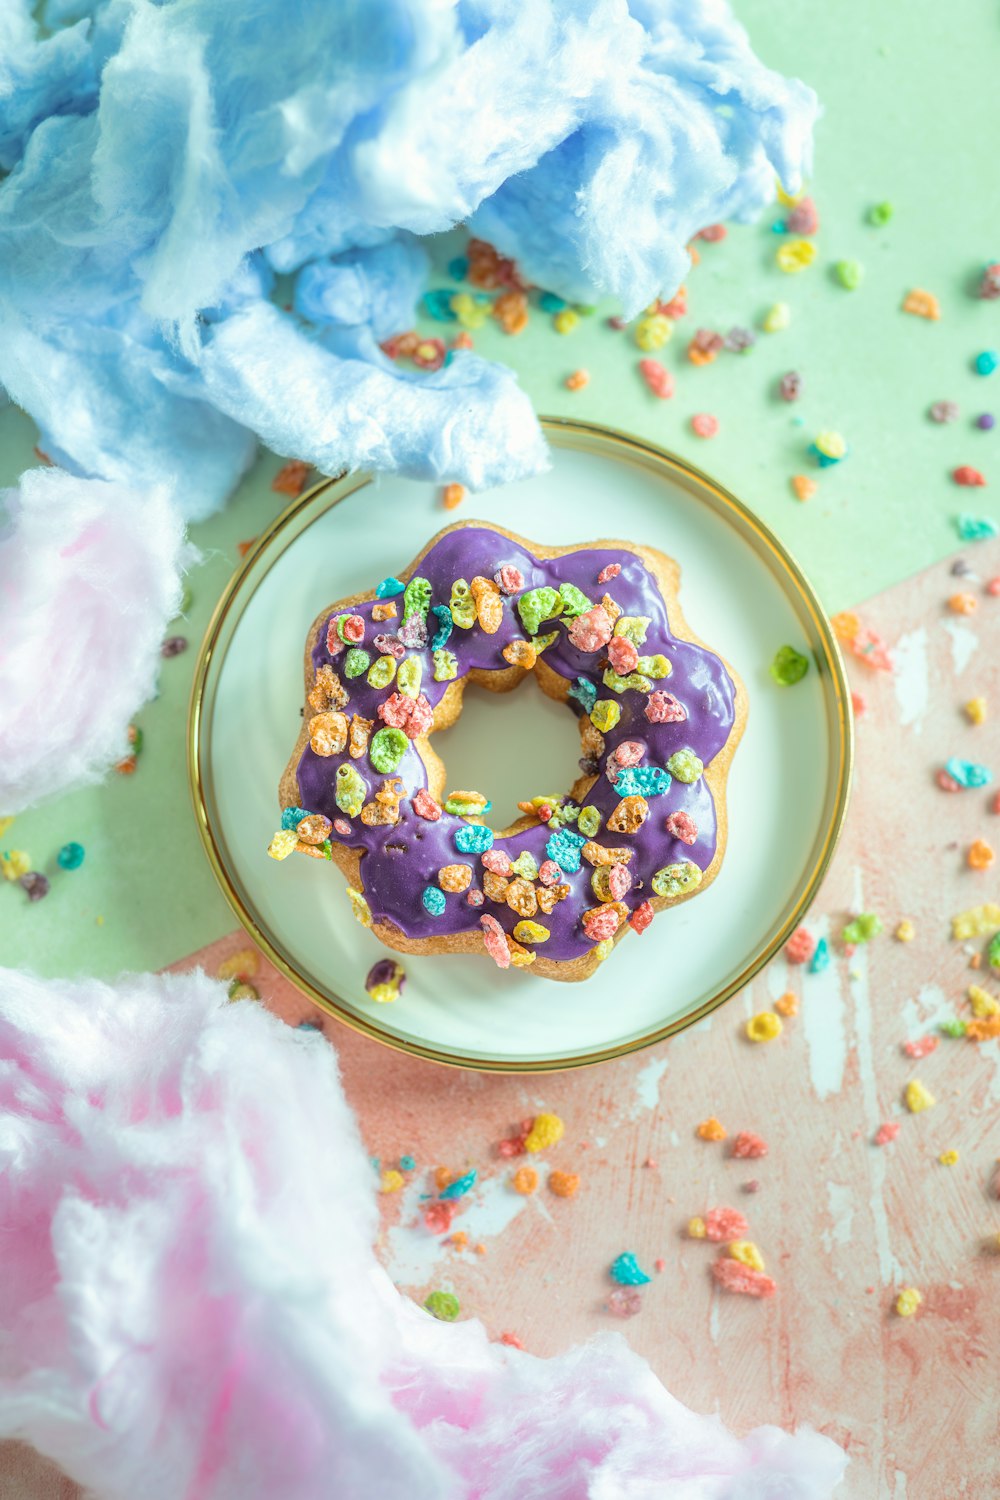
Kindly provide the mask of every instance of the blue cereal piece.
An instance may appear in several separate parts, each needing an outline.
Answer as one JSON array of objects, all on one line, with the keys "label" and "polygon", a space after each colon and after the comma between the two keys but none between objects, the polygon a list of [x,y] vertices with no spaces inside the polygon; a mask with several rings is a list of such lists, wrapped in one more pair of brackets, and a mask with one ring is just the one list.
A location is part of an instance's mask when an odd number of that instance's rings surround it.
[{"label": "blue cereal piece", "polygon": [[582,706],[585,713],[589,714],[593,708],[597,697],[597,689],[595,684],[588,678],[581,676],[576,678],[569,688],[566,697],[577,700]]},{"label": "blue cereal piece", "polygon": [[422,896],[422,903],[426,911],[433,916],[442,916],[446,908],[446,895],[439,887],[429,885],[424,890]]},{"label": "blue cereal piece", "polygon": [[376,598],[385,599],[395,597],[403,593],[405,589],[405,584],[397,578],[391,576],[382,580],[376,587]]},{"label": "blue cereal piece", "polygon": [[992,774],[989,769],[978,763],[964,760],[958,757],[950,757],[945,764],[945,771],[952,779],[964,788],[975,788],[989,785],[993,779]]},{"label": "blue cereal piece", "polygon": [[623,1252],[613,1262],[610,1268],[611,1278],[621,1286],[637,1286],[648,1284],[651,1279],[639,1266],[635,1255],[631,1252]]},{"label": "blue cereal piece", "polygon": [[648,798],[665,793],[671,785],[672,777],[668,771],[658,766],[624,768],[619,771],[614,784],[615,790],[621,797],[639,795]]},{"label": "blue cereal piece", "polygon": [[439,322],[452,322],[457,320],[457,315],[452,308],[451,303],[454,292],[450,289],[433,289],[424,293],[421,300],[424,310],[429,317]]},{"label": "blue cereal piece", "polygon": [[539,300],[539,305],[542,311],[553,314],[563,310],[568,306],[567,302],[556,294],[548,291],[541,292]]},{"label": "blue cereal piece", "polygon": [[283,809],[281,816],[281,830],[293,830],[297,828],[299,823],[308,815],[304,808],[291,806]]},{"label": "blue cereal piece", "polygon": [[965,542],[972,542],[990,539],[1000,534],[1000,523],[989,517],[977,517],[966,513],[957,516],[956,525],[960,539]]},{"label": "blue cereal piece", "polygon": [[416,1166],[416,1159],[411,1155],[407,1154],[400,1157],[398,1165],[400,1171],[406,1172],[413,1171]]},{"label": "blue cereal piece", "polygon": [[481,854],[492,848],[494,841],[494,831],[485,825],[473,824],[466,824],[458,829],[455,834],[455,846],[459,852],[467,854]]},{"label": "blue cereal piece", "polygon": [[454,1200],[465,1196],[475,1184],[477,1179],[477,1171],[473,1169],[446,1186],[439,1194],[440,1200]]},{"label": "blue cereal piece", "polygon": [[808,971],[813,974],[817,974],[823,972],[829,967],[831,958],[827,938],[820,938],[817,944],[812,957],[808,965]]},{"label": "blue cereal piece", "polygon": [[57,862],[60,868],[66,871],[73,871],[78,869],[82,866],[85,856],[85,851],[83,846],[77,842],[69,842],[60,848],[57,857]]},{"label": "blue cereal piece", "polygon": [[431,612],[439,622],[438,628],[430,642],[430,648],[433,653],[443,648],[452,634],[454,623],[450,608],[445,605],[433,605]]},{"label": "blue cereal piece", "polygon": [[565,828],[559,828],[550,835],[546,843],[546,853],[565,873],[574,873],[580,870],[581,863],[581,850],[587,841],[585,837]]},{"label": "blue cereal piece", "polygon": [[453,279],[460,282],[465,280],[469,267],[469,262],[466,256],[457,256],[448,261],[446,270],[449,276]]}]

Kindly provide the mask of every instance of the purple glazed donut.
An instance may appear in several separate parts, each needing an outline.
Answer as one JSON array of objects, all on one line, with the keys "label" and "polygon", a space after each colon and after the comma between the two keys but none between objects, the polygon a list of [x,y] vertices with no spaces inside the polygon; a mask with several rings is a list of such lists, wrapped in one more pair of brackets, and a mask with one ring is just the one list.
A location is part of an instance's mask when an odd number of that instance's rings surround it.
[{"label": "purple glazed donut", "polygon": [[[745,719],[745,693],[732,670],[685,629],[677,601],[678,567],[655,550],[611,540],[572,548],[541,548],[498,528],[463,522],[440,532],[402,576],[324,610],[309,632],[306,653],[306,704],[300,737],[280,783],[282,826],[268,850],[278,860],[295,851],[335,862],[347,876],[354,913],[389,947],[405,952],[487,952],[497,963],[560,979],[587,978],[629,927],[642,933],[656,912],[706,888],[721,864],[726,837],[725,780]],[[446,791],[445,768],[429,744],[434,731],[455,722],[468,680],[502,693],[529,674],[579,718],[582,756],[567,796],[537,796],[520,804],[518,821],[496,833],[483,821],[491,806],[482,792]]]}]

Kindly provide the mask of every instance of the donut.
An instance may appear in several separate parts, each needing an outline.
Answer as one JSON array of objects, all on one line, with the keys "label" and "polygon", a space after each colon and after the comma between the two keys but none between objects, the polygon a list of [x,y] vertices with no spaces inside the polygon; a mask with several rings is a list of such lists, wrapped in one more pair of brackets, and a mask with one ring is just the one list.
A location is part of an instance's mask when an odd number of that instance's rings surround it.
[{"label": "donut", "polygon": [[[306,637],[303,725],[279,786],[281,826],[267,851],[277,860],[296,852],[334,863],[346,875],[353,912],[387,948],[406,953],[480,953],[502,968],[527,968],[541,977],[570,981],[588,978],[627,932],[643,933],[656,913],[705,891],[719,871],[726,844],[725,778],[746,718],[745,693],[734,671],[685,627],[677,600],[680,572],[675,561],[649,547],[608,540],[565,547],[539,546],[496,526],[470,521],[444,528],[405,571],[321,611]],[[578,716],[582,752],[568,794],[531,786],[531,757],[512,744],[511,755],[523,756],[526,796],[513,823],[496,832],[485,820],[492,808],[484,789],[451,789],[431,739],[459,717],[467,682],[508,693],[527,676]]]}]

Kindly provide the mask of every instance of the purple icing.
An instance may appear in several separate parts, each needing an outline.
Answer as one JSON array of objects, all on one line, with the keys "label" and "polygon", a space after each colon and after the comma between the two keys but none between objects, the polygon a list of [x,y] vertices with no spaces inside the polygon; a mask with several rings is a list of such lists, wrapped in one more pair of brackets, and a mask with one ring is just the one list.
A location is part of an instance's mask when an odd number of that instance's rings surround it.
[{"label": "purple icing", "polygon": [[[687,720],[654,725],[645,718],[646,695],[633,689],[615,695],[601,682],[606,653],[585,654],[572,645],[562,621],[542,623],[541,632],[558,628],[559,637],[544,653],[544,663],[571,682],[582,675],[594,682],[598,698],[612,698],[622,707],[619,723],[606,734],[603,763],[622,740],[639,740],[646,746],[642,764],[663,767],[674,751],[691,747],[706,767],[725,745],[734,724],[734,684],[719,658],[698,644],[677,640],[669,630],[666,608],[656,580],[633,553],[590,548],[540,561],[502,534],[475,524],[446,533],[423,558],[417,571],[432,584],[431,604],[448,604],[455,579],[493,576],[501,564],[514,563],[524,574],[525,589],[572,582],[595,604],[607,591],[626,615],[647,615],[651,621],[640,654],[665,654],[673,672],[653,685],[674,695],[686,708]],[[507,905],[487,900],[480,908],[468,905],[465,893],[447,893],[445,913],[433,917],[421,902],[425,886],[437,886],[440,867],[463,862],[473,866],[473,887],[482,887],[481,856],[458,852],[454,839],[467,820],[444,811],[436,823],[417,817],[409,799],[429,782],[422,761],[412,743],[395,771],[406,791],[397,825],[368,827],[355,817],[350,835],[330,837],[362,852],[361,871],[365,897],[376,921],[389,920],[413,940],[480,931],[480,915],[487,911],[511,934],[519,918]],[[651,876],[665,865],[688,860],[706,869],[715,854],[717,825],[713,797],[703,778],[690,785],[673,779],[666,793],[650,798],[650,816],[636,835],[607,832],[603,826],[621,798],[603,773],[586,795],[603,815],[597,842],[634,848],[629,870],[635,883],[625,902],[632,909],[652,895]],[[598,903],[591,887],[592,868],[585,860],[578,872],[560,876],[571,892],[549,915],[539,911],[534,919],[549,928],[551,938],[537,950],[552,960],[574,960],[594,945],[581,928],[581,913]],[[335,802],[336,768],[346,761],[364,777],[371,797],[384,779],[365,758],[319,757],[307,745],[297,768],[302,805],[333,820],[344,818]],[[504,619],[497,633],[489,636],[478,626],[454,629],[446,646],[457,657],[459,678],[472,669],[507,670],[501,651],[507,642],[525,637],[515,597],[504,598]],[[329,655],[324,626],[312,654],[314,669],[328,663],[338,671],[351,698],[344,712],[360,714],[381,728],[377,707],[397,688],[372,689],[365,676],[343,680],[343,654]],[[512,858],[527,849],[541,865],[551,829],[541,824],[494,842]],[[686,811],[698,826],[697,842],[690,846],[668,834],[663,824],[670,813]],[[364,647],[375,657],[374,636],[399,627],[399,621],[373,622],[371,601],[351,608],[365,619]],[[424,648],[422,692],[435,707],[450,684],[433,680],[433,658]],[[621,572],[604,586],[596,582],[598,573],[611,562],[620,564]],[[524,798],[552,789],[534,786],[526,757]],[[583,712],[580,704],[570,699],[566,711]],[[489,796],[489,787],[473,788]]]}]

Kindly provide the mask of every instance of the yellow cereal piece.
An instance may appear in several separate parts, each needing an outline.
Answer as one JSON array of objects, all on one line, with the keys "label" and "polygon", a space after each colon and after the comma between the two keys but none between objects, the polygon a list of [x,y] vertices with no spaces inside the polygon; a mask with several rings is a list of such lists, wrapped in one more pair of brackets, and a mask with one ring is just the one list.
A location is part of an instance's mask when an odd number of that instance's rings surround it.
[{"label": "yellow cereal piece", "polygon": [[895,1305],[896,1313],[901,1317],[909,1317],[913,1315],[923,1300],[922,1294],[916,1288],[906,1287],[899,1292]]},{"label": "yellow cereal piece", "polygon": [[1,838],[14,821],[14,817],[12,816],[4,816],[0,817],[0,836]]},{"label": "yellow cereal piece", "polygon": [[938,1160],[940,1164],[947,1166],[951,1166],[957,1163],[959,1159],[959,1152],[954,1149],[949,1149],[939,1154]]},{"label": "yellow cereal piece", "polygon": [[912,1113],[918,1113],[934,1106],[936,1102],[934,1097],[919,1080],[914,1079],[909,1082],[904,1092],[904,1099],[908,1110]]},{"label": "yellow cereal piece", "polygon": [[346,891],[354,917],[363,927],[371,928],[373,924],[372,913],[363,893],[351,887],[347,887]]},{"label": "yellow cereal piece", "polygon": [[977,1019],[985,1019],[1000,1012],[1000,1002],[980,986],[973,984],[968,989],[968,998],[974,1014]]},{"label": "yellow cereal piece", "polygon": [[831,624],[838,639],[843,642],[849,643],[857,637],[861,630],[861,622],[857,614],[851,611],[843,611],[831,617]]},{"label": "yellow cereal piece", "polygon": [[388,1194],[400,1191],[404,1185],[405,1180],[401,1172],[395,1169],[388,1169],[381,1174],[380,1189],[382,1193]]},{"label": "yellow cereal piece", "polygon": [[579,316],[572,308],[565,308],[556,313],[553,319],[553,326],[558,334],[569,334],[575,329],[579,322]]},{"label": "yellow cereal piece", "polygon": [[688,1237],[698,1239],[702,1239],[706,1237],[706,1226],[703,1218],[697,1216],[692,1218],[688,1221],[687,1230]]},{"label": "yellow cereal piece", "polygon": [[295,850],[298,844],[298,838],[296,830],[278,830],[273,836],[267,850],[268,855],[273,859],[280,861],[290,856]]},{"label": "yellow cereal piece", "polygon": [[696,1133],[698,1137],[704,1140],[715,1141],[723,1140],[728,1136],[725,1128],[715,1116],[708,1118],[697,1126]]},{"label": "yellow cereal piece", "polygon": [[535,1117],[531,1130],[525,1140],[525,1149],[529,1152],[536,1153],[555,1145],[562,1139],[564,1132],[564,1123],[560,1117],[551,1113],[542,1113]]},{"label": "yellow cereal piece", "polygon": [[764,1011],[753,1016],[746,1024],[746,1033],[749,1039],[754,1042],[766,1042],[777,1038],[783,1029],[780,1017],[773,1012]]},{"label": "yellow cereal piece", "polygon": [[774,333],[785,330],[791,323],[791,310],[787,303],[777,302],[769,309],[762,319],[762,329],[768,333]]},{"label": "yellow cereal piece", "polygon": [[987,903],[961,912],[952,918],[952,939],[962,941],[973,937],[991,935],[1000,928],[1000,905],[993,903]]},{"label": "yellow cereal piece", "polygon": [[728,1253],[730,1257],[755,1270],[761,1272],[765,1270],[764,1260],[758,1248],[751,1240],[735,1240],[728,1245]]},{"label": "yellow cereal piece", "polygon": [[32,869],[30,856],[26,852],[14,849],[0,854],[0,874],[8,881],[15,882]]},{"label": "yellow cereal piece", "polygon": [[784,273],[793,274],[802,271],[814,262],[817,252],[816,245],[809,239],[800,239],[787,240],[778,247],[775,258],[778,266]]},{"label": "yellow cereal piece", "polygon": [[255,975],[258,971],[259,965],[259,956],[256,950],[251,948],[244,948],[233,954],[219,965],[217,974],[220,979],[228,980],[238,976],[246,977]]},{"label": "yellow cereal piece", "polygon": [[526,919],[518,922],[514,927],[513,936],[518,942],[532,944],[540,944],[546,942],[550,935],[550,930],[542,924]]},{"label": "yellow cereal piece", "polygon": [[618,722],[621,716],[621,706],[613,700],[597,700],[590,713],[590,720],[597,729],[603,733],[609,732]]},{"label": "yellow cereal piece", "polygon": [[245,1000],[260,1001],[260,994],[254,986],[246,982],[234,980],[229,987],[227,994],[227,1003],[232,1003]]},{"label": "yellow cereal piece", "polygon": [[912,941],[915,935],[915,929],[913,923],[908,919],[902,919],[897,925],[894,931],[894,936],[896,940],[904,943]]},{"label": "yellow cereal piece", "polygon": [[605,938],[597,942],[591,951],[597,962],[600,963],[606,959],[612,950],[614,945],[613,939],[609,938]]},{"label": "yellow cereal piece", "polygon": [[776,196],[778,201],[782,206],[789,207],[794,207],[800,202],[805,193],[805,188],[794,194],[787,192],[784,188],[779,179],[776,179]]},{"label": "yellow cereal piece", "polygon": [[980,696],[967,701],[963,708],[970,722],[976,725],[982,724],[987,716],[987,701],[984,697]]},{"label": "yellow cereal piece", "polygon": [[635,341],[639,348],[646,352],[655,352],[664,346],[672,336],[673,324],[665,315],[654,313],[641,319],[636,323],[634,333]]}]

